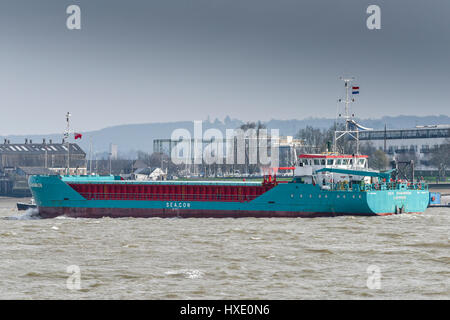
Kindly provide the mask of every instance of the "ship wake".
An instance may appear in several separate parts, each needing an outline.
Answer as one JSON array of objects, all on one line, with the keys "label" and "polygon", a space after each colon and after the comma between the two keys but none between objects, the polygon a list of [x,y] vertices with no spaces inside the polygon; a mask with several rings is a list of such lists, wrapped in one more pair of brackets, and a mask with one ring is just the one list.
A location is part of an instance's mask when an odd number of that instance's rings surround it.
[{"label": "ship wake", "polygon": [[29,208],[22,214],[6,217],[3,219],[10,220],[31,220],[42,219],[37,208]]}]

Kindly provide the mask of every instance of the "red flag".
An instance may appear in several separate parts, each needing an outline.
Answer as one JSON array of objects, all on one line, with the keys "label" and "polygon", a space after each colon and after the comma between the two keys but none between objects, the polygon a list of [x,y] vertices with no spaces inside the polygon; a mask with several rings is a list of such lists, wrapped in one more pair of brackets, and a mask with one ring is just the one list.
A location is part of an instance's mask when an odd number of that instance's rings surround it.
[{"label": "red flag", "polygon": [[74,133],[74,138],[76,139],[80,138],[81,139],[82,138],[82,134],[80,133]]},{"label": "red flag", "polygon": [[355,90],[359,90],[359,86],[353,86],[352,89]]}]

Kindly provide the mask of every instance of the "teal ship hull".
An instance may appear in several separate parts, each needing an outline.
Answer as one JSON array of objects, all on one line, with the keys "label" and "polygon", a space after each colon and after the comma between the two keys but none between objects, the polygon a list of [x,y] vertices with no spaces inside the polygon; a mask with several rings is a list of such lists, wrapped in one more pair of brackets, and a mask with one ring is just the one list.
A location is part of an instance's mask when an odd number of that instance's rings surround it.
[{"label": "teal ship hull", "polygon": [[[73,217],[98,218],[105,217],[201,217],[207,218],[242,217],[316,217],[350,215],[363,216],[389,215],[403,213],[423,213],[429,204],[429,193],[426,188],[401,184],[394,186],[358,186],[327,189],[319,185],[299,183],[294,181],[287,183],[275,183],[265,186],[261,183],[199,182],[142,182],[118,180],[114,177],[53,176],[30,176],[29,185],[40,214],[43,218],[50,218],[62,215]],[[157,194],[155,190],[164,190]],[[195,193],[188,190],[197,190]]]}]

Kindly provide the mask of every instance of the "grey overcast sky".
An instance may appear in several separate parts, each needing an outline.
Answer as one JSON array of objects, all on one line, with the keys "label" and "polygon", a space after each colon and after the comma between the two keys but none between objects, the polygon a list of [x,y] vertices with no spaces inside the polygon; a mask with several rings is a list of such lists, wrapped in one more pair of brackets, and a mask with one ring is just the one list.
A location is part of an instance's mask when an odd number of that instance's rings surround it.
[{"label": "grey overcast sky", "polygon": [[[0,5],[0,96],[1,112],[0,135],[59,132],[64,129],[64,115],[68,111],[72,112],[74,126],[79,130],[92,130],[119,124],[191,120],[230,116],[244,120],[299,119],[310,117],[335,117],[337,101],[344,91],[338,77],[343,74],[356,76],[361,90],[354,108],[358,117],[376,118],[386,115],[450,115],[450,0],[369,0],[65,0],[1,0]],[[66,25],[66,7],[75,3],[81,7],[81,30],[67,30]],[[366,9],[372,3],[381,7],[381,30],[369,30],[366,26]]]}]

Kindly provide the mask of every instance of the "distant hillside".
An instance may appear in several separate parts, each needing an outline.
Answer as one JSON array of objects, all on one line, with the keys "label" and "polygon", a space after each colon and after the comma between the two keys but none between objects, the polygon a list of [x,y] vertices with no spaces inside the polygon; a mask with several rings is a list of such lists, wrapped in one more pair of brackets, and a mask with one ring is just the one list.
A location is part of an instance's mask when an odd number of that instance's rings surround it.
[{"label": "distant hillside", "polygon": [[[136,124],[123,125],[104,128],[96,131],[84,132],[82,140],[77,140],[82,148],[88,153],[90,140],[92,139],[93,151],[102,154],[97,157],[106,157],[111,143],[118,145],[119,154],[129,157],[133,157],[138,150],[152,152],[153,146],[153,139],[164,138],[169,138],[175,129],[183,128],[189,130],[193,135],[193,122],[185,121],[179,122]],[[384,117],[380,119],[363,119],[357,120],[364,126],[376,129],[383,129],[386,124],[388,129],[412,128],[417,125],[450,124],[450,117],[445,115],[438,116],[423,116],[425,117],[408,116]],[[279,129],[281,135],[290,135],[295,136],[299,129],[309,126],[325,129],[333,125],[335,119],[321,118],[309,118],[300,120],[271,120],[265,123],[268,129]],[[203,130],[210,128],[216,128],[223,132],[227,129],[237,128],[245,122],[227,117],[224,121],[203,121]],[[42,141],[42,139],[57,141],[61,141],[62,137],[62,134],[34,135],[13,135],[0,137],[2,144],[4,138],[8,139],[12,142],[23,142],[25,138],[31,139],[35,142]]]}]

